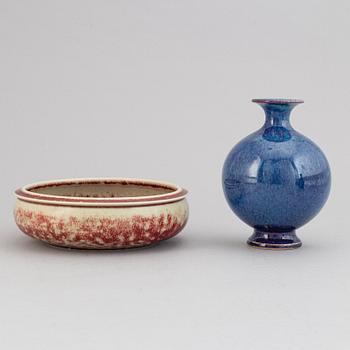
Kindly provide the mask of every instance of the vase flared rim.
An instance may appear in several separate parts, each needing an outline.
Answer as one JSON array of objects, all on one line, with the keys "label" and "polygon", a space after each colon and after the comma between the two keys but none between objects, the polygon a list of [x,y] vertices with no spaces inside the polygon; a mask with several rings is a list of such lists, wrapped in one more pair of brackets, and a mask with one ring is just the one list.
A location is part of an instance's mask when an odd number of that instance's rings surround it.
[{"label": "vase flared rim", "polygon": [[276,98],[260,98],[256,99],[252,99],[252,103],[253,102],[261,104],[282,104],[280,105],[287,104],[297,104],[304,103],[304,101],[300,99],[294,99]]}]

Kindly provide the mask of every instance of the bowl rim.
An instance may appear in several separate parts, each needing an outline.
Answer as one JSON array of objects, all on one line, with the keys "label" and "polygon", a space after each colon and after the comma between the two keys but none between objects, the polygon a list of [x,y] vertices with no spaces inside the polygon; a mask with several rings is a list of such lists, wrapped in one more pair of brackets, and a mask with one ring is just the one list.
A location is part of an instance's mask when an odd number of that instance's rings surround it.
[{"label": "bowl rim", "polygon": [[[179,201],[185,198],[188,192],[187,190],[173,183],[150,179],[128,178],[99,177],[97,178],[81,178],[61,179],[37,182],[25,185],[14,192],[17,199],[27,202],[39,204],[59,206],[96,207],[115,207],[157,205]],[[121,197],[80,197],[43,194],[32,192],[31,190],[42,187],[79,184],[85,184],[96,184],[100,183],[109,184],[132,184],[136,185],[172,189],[173,191],[168,193],[162,194],[143,196]]]}]

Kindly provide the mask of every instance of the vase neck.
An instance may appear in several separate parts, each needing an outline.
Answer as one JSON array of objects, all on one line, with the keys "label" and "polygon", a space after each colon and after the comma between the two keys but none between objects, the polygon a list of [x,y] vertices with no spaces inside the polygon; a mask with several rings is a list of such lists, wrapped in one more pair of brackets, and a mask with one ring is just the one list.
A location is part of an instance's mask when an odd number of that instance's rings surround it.
[{"label": "vase neck", "polygon": [[283,127],[289,129],[293,127],[290,124],[290,114],[293,108],[298,104],[304,102],[301,100],[279,99],[255,99],[252,101],[257,103],[264,109],[265,113],[265,121],[264,128],[275,127],[273,126],[279,127]]}]

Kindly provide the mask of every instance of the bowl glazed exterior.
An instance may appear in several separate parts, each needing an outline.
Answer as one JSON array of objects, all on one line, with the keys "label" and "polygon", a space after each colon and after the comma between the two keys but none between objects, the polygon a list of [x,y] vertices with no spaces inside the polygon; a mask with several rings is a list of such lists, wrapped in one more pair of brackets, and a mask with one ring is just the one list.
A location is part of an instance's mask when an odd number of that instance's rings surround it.
[{"label": "bowl glazed exterior", "polygon": [[[28,198],[24,195],[26,191],[17,190],[17,199],[14,211],[15,220],[19,228],[26,234],[34,238],[56,246],[71,248],[90,249],[115,249],[139,247],[149,245],[173,237],[182,230],[188,220],[188,206],[187,201],[184,197],[186,191],[181,189],[177,197],[169,199],[167,195],[159,195],[144,197],[133,197],[117,199],[100,199],[82,198],[76,202],[76,197],[70,198],[65,196],[65,201],[61,203],[59,197],[42,196],[34,195],[38,198]],[[39,197],[47,197],[45,200]],[[145,197],[147,201],[142,201]]]}]

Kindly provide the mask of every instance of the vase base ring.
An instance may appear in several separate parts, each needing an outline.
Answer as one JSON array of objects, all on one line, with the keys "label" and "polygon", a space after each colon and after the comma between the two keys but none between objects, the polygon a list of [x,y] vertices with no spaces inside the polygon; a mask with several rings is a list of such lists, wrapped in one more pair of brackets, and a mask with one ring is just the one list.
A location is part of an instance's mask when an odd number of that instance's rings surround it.
[{"label": "vase base ring", "polygon": [[296,234],[294,230],[287,232],[266,232],[259,230],[255,230],[252,236],[248,239],[247,244],[253,247],[262,249],[281,250],[286,250],[295,249],[301,247],[302,243]]}]

